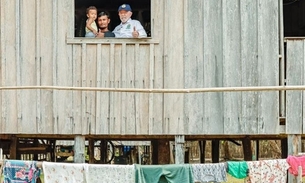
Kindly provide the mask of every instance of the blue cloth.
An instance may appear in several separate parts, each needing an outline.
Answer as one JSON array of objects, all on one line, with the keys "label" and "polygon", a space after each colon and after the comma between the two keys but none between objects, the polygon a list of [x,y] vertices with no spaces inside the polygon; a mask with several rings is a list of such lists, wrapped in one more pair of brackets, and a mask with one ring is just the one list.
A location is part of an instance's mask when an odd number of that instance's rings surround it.
[{"label": "blue cloth", "polygon": [[4,165],[3,171],[4,179],[4,183],[36,183],[36,179],[40,176],[40,170],[37,168],[36,163],[35,161],[31,161],[11,160],[5,160]]}]

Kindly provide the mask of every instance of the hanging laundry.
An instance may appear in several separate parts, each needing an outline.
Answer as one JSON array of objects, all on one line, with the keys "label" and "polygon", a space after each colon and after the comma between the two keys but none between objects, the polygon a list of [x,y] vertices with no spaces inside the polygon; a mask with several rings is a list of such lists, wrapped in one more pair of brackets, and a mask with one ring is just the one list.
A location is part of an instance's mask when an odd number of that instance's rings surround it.
[{"label": "hanging laundry", "polygon": [[179,165],[175,164],[172,164],[168,165],[135,165],[136,169],[136,183],[194,183],[193,175],[191,170],[191,166],[188,164],[183,164]]},{"label": "hanging laundry", "polygon": [[269,160],[255,161],[251,161],[247,162],[249,169],[249,177],[251,181],[251,183],[281,183],[286,182],[287,176],[287,170],[289,167],[288,163],[287,163],[286,159],[278,159],[276,160]]},{"label": "hanging laundry", "polygon": [[56,163],[48,162],[44,162],[42,163],[44,174],[44,183],[85,183],[84,164],[68,163]]},{"label": "hanging laundry", "polygon": [[239,179],[243,179],[247,177],[248,175],[248,170],[249,172],[248,166],[246,162],[247,161],[229,161],[227,162],[228,168],[228,173],[232,176]]},{"label": "hanging laundry", "polygon": [[98,165],[86,164],[85,166],[85,170],[86,182],[89,183],[134,183],[135,181],[135,166],[133,165]]},{"label": "hanging laundry", "polygon": [[302,168],[302,176],[305,176],[305,156],[298,156],[300,157],[292,156],[288,156],[287,159],[287,161],[290,166],[289,170],[288,168],[289,173],[294,174],[292,175],[298,176],[298,167],[301,166]]},{"label": "hanging laundry", "polygon": [[3,173],[4,177],[4,183],[36,183],[37,178],[40,176],[40,170],[41,169],[37,168],[36,163],[35,161],[30,161],[12,160],[5,160],[4,163]]},{"label": "hanging laundry", "polygon": [[195,182],[199,182],[203,183],[208,182],[226,182],[227,180],[227,168],[226,163],[210,163],[208,164],[191,164],[193,175]]}]

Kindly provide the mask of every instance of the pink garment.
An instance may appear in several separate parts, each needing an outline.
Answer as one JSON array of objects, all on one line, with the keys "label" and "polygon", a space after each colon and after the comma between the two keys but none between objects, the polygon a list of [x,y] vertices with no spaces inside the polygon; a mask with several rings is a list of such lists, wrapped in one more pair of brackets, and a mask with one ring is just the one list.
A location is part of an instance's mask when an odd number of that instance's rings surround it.
[{"label": "pink garment", "polygon": [[249,169],[249,176],[251,183],[282,183],[287,182],[287,170],[289,167],[288,162],[287,164],[286,159],[279,159],[275,160],[271,160],[251,161],[247,162]]},{"label": "pink garment", "polygon": [[302,166],[302,176],[305,176],[305,156],[295,157],[297,156],[288,156],[287,159],[287,161],[290,166],[289,170],[288,168],[289,173],[294,174],[292,175],[298,176],[298,167],[301,166]]}]

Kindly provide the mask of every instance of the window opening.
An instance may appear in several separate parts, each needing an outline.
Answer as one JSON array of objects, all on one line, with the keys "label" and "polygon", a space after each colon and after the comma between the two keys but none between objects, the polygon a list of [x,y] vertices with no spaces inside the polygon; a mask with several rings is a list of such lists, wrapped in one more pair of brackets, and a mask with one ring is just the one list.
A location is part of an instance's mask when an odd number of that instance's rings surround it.
[{"label": "window opening", "polygon": [[283,0],[283,4],[284,22],[284,36],[287,37],[305,37],[305,0]]},{"label": "window opening", "polygon": [[85,29],[87,17],[86,16],[86,9],[90,6],[94,6],[98,9],[98,14],[103,11],[109,13],[111,20],[108,29],[111,31],[113,31],[115,27],[121,23],[118,14],[118,9],[120,5],[125,4],[129,4],[132,9],[132,17],[130,18],[140,21],[146,32],[148,37],[151,37],[151,0],[110,0],[112,1],[106,0],[75,0],[75,37],[85,37]]}]

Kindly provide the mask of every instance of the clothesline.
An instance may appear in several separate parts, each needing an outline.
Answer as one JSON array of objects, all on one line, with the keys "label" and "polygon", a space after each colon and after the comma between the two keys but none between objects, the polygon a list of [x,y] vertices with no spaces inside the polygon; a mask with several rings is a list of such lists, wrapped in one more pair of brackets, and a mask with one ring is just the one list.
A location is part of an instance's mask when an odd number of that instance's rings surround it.
[{"label": "clothesline", "polygon": [[[34,170],[43,171],[46,177],[50,178],[49,182],[58,181],[65,179],[74,178],[69,172],[74,172],[72,173],[78,172],[80,181],[85,178],[90,180],[89,182],[97,182],[94,180],[101,180],[101,174],[103,178],[111,181],[114,177],[122,182],[138,182],[134,180],[135,177],[140,178],[143,183],[147,182],[146,179],[157,179],[161,178],[164,172],[171,172],[174,176],[175,179],[188,179],[184,182],[208,182],[212,181],[217,182],[227,182],[227,173],[232,176],[239,179],[248,179],[254,182],[266,182],[270,179],[276,180],[276,182],[285,182],[287,179],[287,171],[289,168],[289,173],[295,176],[298,180],[302,180],[303,172],[305,172],[305,156],[288,156],[288,159],[278,159],[254,161],[231,161],[219,163],[193,164],[183,164],[153,165],[139,165],[135,164],[131,165],[92,164],[82,163],[68,163],[28,161],[18,160],[0,160],[1,170],[8,171],[8,168],[13,168],[11,175],[22,172],[23,167],[29,171],[35,166]],[[16,167],[18,167],[18,173],[16,168]],[[182,176],[181,171],[184,172]],[[149,172],[155,172],[152,174]],[[155,175],[157,172],[158,176]]]}]

